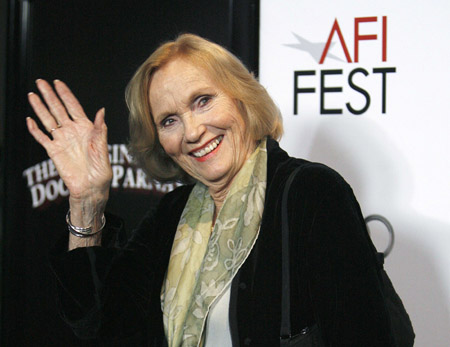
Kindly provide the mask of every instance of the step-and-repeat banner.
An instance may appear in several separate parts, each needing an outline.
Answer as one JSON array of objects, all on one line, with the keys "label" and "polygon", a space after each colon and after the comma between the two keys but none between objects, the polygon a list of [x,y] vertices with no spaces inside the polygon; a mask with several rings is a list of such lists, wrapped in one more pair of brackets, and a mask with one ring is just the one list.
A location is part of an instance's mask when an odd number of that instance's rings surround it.
[{"label": "step-and-repeat banner", "polygon": [[33,139],[26,128],[25,120],[28,115],[38,120],[27,101],[27,92],[38,92],[34,82],[38,77],[51,81],[57,78],[67,83],[91,119],[99,108],[105,107],[108,130],[109,155],[113,172],[110,196],[106,211],[122,218],[128,232],[138,225],[145,213],[157,204],[161,196],[174,188],[176,184],[162,184],[147,177],[144,172],[133,164],[127,149],[128,136],[128,111],[125,103],[124,90],[135,70],[161,42],[174,38],[181,32],[193,32],[234,49],[241,56],[252,57],[248,43],[253,33],[251,6],[253,1],[248,0],[211,2],[207,0],[188,2],[181,0],[114,2],[106,0],[89,1],[24,0],[20,1],[3,1],[8,3],[8,52],[0,52],[1,58],[7,58],[6,72],[5,122],[0,125],[5,136],[0,147],[5,190],[2,196],[0,216],[4,227],[0,234],[1,260],[1,346],[99,346],[98,342],[80,342],[59,314],[55,278],[49,266],[48,255],[54,244],[68,233],[65,218],[68,208],[68,191],[44,149]]},{"label": "step-and-repeat banner", "polygon": [[325,163],[340,172],[351,185],[360,203],[365,216],[370,218],[368,226],[375,244],[380,251],[390,250],[385,266],[410,315],[417,335],[416,346],[448,346],[450,339],[450,139],[450,48],[448,44],[450,3],[442,0],[422,1],[389,1],[365,2],[353,0],[329,1],[262,0],[260,24],[260,79],[280,108],[284,117],[285,133],[281,144],[291,155]]}]

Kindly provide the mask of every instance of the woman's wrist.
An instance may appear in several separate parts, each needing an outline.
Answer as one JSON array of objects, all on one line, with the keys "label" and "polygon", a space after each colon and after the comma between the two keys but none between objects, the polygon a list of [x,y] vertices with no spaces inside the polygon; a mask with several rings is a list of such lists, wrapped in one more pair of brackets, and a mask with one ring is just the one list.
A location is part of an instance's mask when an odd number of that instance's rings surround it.
[{"label": "woman's wrist", "polygon": [[75,236],[71,233],[70,232],[69,237],[68,250],[70,251],[76,248],[84,247],[101,246],[102,232],[103,231],[100,231],[90,237],[82,238]]},{"label": "woman's wrist", "polygon": [[66,215],[66,221],[68,228],[68,229],[72,235],[82,238],[91,237],[98,233],[105,227],[106,221],[104,214],[102,215],[101,222],[100,226],[94,224],[90,226],[86,227],[80,227],[73,224],[72,223],[70,215],[71,211],[69,209]]},{"label": "woman's wrist", "polygon": [[68,228],[70,232],[69,243],[69,250],[80,247],[84,247],[101,245],[101,230],[105,223],[104,212],[108,198],[108,194],[102,194],[96,197],[91,196],[91,197],[83,199],[69,198],[70,209],[66,217],[68,220]]},{"label": "woman's wrist", "polygon": [[94,233],[102,224],[102,218],[106,205],[109,196],[109,192],[106,193],[88,197],[86,198],[74,198],[71,196],[69,197],[70,213],[70,220],[72,225],[83,228],[87,228],[92,227]]}]

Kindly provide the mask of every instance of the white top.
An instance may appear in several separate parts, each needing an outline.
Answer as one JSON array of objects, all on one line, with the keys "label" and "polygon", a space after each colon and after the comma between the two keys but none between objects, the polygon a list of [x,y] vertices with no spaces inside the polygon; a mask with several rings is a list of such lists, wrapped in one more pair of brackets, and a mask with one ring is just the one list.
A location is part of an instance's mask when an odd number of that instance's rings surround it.
[{"label": "white top", "polygon": [[221,295],[211,307],[208,316],[206,324],[206,328],[205,347],[232,347],[231,335],[229,321],[229,311],[231,288],[230,284],[225,291]]}]

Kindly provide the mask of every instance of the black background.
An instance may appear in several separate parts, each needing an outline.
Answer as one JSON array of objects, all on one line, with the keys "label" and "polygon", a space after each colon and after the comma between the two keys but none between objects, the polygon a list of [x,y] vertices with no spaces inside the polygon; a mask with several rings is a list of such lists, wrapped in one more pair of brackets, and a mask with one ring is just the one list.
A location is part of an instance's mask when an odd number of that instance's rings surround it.
[{"label": "black background", "polygon": [[[34,81],[38,78],[63,80],[69,85],[84,107],[87,114],[93,116],[99,108],[105,107],[109,134],[109,144],[126,143],[128,138],[127,111],[124,99],[125,87],[135,70],[159,44],[184,32],[192,32],[210,39],[227,47],[244,61],[251,70],[257,72],[259,2],[248,0],[185,1],[177,0],[164,1],[48,0],[23,1],[1,0],[1,71],[0,75],[1,89],[1,181],[2,195],[1,200],[2,300],[1,346],[63,346],[79,344],[57,314],[54,284],[47,263],[47,251],[61,234],[66,232],[64,217],[68,207],[67,199],[57,199],[36,209],[32,209],[30,193],[22,171],[47,159],[47,154],[26,131],[25,118],[33,115],[25,96],[30,91],[36,91]],[[132,228],[151,205],[157,203],[160,194],[150,191],[112,190],[107,210],[123,217],[128,230]]]}]

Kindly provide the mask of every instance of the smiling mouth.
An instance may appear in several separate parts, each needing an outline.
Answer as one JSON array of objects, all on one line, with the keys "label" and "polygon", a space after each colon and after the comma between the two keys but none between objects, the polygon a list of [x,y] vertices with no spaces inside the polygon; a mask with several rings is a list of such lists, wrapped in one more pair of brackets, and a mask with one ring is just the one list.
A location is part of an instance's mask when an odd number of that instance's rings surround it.
[{"label": "smiling mouth", "polygon": [[201,157],[205,156],[210,153],[215,149],[216,149],[223,139],[223,135],[221,135],[209,143],[208,145],[201,149],[200,150],[191,152],[192,155],[197,158],[201,158]]}]

